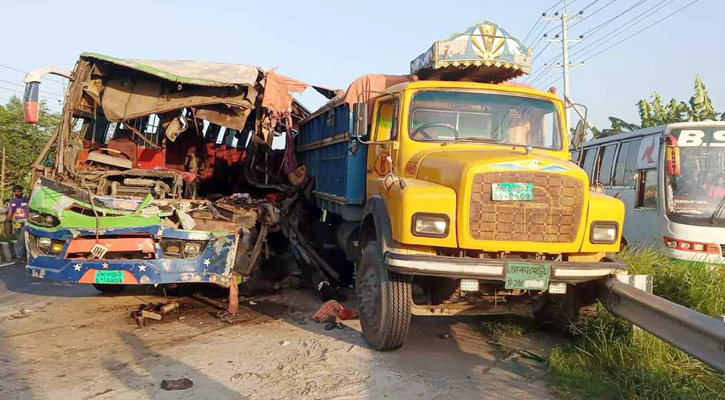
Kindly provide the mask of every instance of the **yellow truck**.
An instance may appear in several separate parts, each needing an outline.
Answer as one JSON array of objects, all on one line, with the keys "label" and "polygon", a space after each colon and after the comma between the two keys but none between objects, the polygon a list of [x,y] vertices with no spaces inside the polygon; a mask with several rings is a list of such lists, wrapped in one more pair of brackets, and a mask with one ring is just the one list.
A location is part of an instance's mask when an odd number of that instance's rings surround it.
[{"label": "yellow truck", "polygon": [[545,320],[576,319],[580,308],[595,301],[596,282],[613,274],[626,273],[626,265],[607,256],[619,250],[625,208],[620,201],[591,189],[586,173],[570,160],[564,101],[554,94],[519,85],[501,83],[528,71],[530,51],[496,24],[485,21],[439,42],[411,63],[411,76],[366,75],[353,83],[348,90],[302,121],[295,145],[297,157],[315,183],[309,196],[324,223],[334,232],[334,242],[355,264],[356,293],[364,338],[377,350],[393,350],[404,345],[412,316],[532,314]]}]

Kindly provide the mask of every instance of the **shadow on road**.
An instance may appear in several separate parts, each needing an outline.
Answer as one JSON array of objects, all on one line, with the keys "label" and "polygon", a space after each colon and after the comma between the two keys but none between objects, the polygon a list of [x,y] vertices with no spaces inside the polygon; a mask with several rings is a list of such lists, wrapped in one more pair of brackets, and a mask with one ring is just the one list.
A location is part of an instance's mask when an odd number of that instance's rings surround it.
[{"label": "shadow on road", "polygon": [[134,364],[126,363],[112,359],[107,359],[102,362],[103,367],[124,385],[134,392],[143,391],[148,398],[156,398],[164,390],[159,387],[162,380],[188,378],[193,382],[193,387],[179,392],[177,397],[211,398],[228,399],[245,399],[246,397],[213,379],[197,369],[171,357],[160,354],[135,335],[127,332],[118,332],[119,337],[128,346],[134,360]]},{"label": "shadow on road", "polygon": [[33,399],[34,396],[24,372],[20,370],[20,364],[16,359],[13,346],[9,345],[7,341],[3,339],[4,337],[4,331],[0,328],[0,399]]},{"label": "shadow on road", "polygon": [[98,292],[92,286],[84,285],[76,285],[69,283],[38,279],[27,276],[25,272],[25,264],[17,263],[17,264],[0,267],[0,292],[6,290],[10,292],[52,297],[85,297],[98,295]]}]

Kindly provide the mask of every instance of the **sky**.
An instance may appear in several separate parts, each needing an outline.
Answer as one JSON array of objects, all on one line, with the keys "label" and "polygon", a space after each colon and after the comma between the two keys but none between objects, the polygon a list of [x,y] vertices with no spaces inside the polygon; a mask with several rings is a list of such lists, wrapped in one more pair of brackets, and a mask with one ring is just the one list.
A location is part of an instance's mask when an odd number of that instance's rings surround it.
[{"label": "sky", "polygon": [[[358,76],[368,73],[407,74],[411,60],[428,49],[433,43],[482,20],[493,21],[521,40],[536,26],[526,43],[533,46],[534,77],[543,62],[561,55],[560,45],[538,40],[541,33],[551,31],[549,38],[556,34],[556,22],[535,24],[544,11],[551,9],[550,15],[561,7],[560,0],[523,0],[367,1],[363,2],[278,0],[266,2],[232,1],[20,1],[0,0],[0,36],[3,40],[0,55],[0,103],[21,92],[23,74],[10,68],[26,71],[50,64],[70,71],[81,52],[90,51],[119,57],[216,61],[258,65],[315,85],[344,89]],[[694,75],[699,74],[705,83],[716,109],[725,112],[725,57],[721,54],[725,32],[725,0],[699,0],[693,5],[622,43],[586,61],[585,65],[571,69],[571,99],[588,107],[590,121],[599,128],[609,127],[607,117],[611,115],[633,122],[638,122],[636,102],[657,90],[665,101],[674,98],[687,101],[692,93]],[[571,49],[572,54],[588,45],[592,55],[684,6],[694,0],[568,0],[570,15],[584,10],[581,21],[571,21],[570,38],[574,38],[603,24],[600,30],[589,34]],[[59,77],[41,84],[41,94],[54,109],[59,109],[58,96],[63,90]],[[551,85],[563,92],[561,76],[551,71],[534,85],[547,90]],[[308,108],[315,109],[326,101],[312,90],[299,98]],[[619,26],[642,13],[658,7],[664,7],[637,24]],[[634,5],[638,6],[614,20],[609,20]],[[620,35],[605,43],[601,42],[616,33]],[[578,63],[581,57],[572,57],[572,63]]]}]

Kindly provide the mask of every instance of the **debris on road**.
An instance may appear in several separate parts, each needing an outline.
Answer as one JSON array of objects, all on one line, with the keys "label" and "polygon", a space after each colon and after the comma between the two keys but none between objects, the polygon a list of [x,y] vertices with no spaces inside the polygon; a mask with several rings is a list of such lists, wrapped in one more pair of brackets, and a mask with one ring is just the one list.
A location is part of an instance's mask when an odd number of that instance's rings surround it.
[{"label": "debris on road", "polygon": [[10,316],[13,319],[19,319],[26,318],[30,316],[29,313],[33,310],[23,309],[22,308],[18,310],[19,312]]},{"label": "debris on road", "polygon": [[169,302],[164,304],[160,303],[149,303],[140,305],[137,310],[131,311],[130,316],[132,318],[136,321],[138,327],[146,326],[146,320],[151,319],[159,321],[163,319],[163,315],[167,314],[179,308],[179,302]]},{"label": "debris on road", "polygon": [[320,323],[332,322],[336,320],[340,311],[344,309],[344,306],[335,300],[329,300],[322,304],[313,317],[313,321]]},{"label": "debris on road", "polygon": [[341,329],[345,329],[347,328],[345,325],[338,321],[331,321],[325,326],[325,330]]},{"label": "debris on road", "polygon": [[165,390],[185,390],[193,387],[193,381],[187,378],[183,378],[176,380],[162,380],[161,384],[161,388]]},{"label": "debris on road", "polygon": [[335,300],[329,300],[322,304],[318,310],[317,310],[312,319],[318,323],[327,323],[326,330],[334,329],[338,324],[343,326],[339,328],[344,330],[344,325],[338,323],[340,321],[358,318],[359,315],[357,311],[345,308],[342,304]]}]

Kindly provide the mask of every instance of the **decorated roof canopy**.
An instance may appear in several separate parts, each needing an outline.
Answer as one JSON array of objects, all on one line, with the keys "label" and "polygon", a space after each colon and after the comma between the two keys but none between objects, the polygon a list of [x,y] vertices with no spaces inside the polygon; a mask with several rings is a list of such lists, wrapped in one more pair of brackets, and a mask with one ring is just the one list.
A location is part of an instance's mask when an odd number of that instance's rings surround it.
[{"label": "decorated roof canopy", "polygon": [[523,43],[496,24],[488,21],[484,21],[473,25],[462,32],[454,34],[443,40],[436,41],[430,49],[416,58],[411,63],[411,74],[415,74],[421,79],[456,80],[468,80],[491,83],[497,83],[506,81],[531,72],[531,51]]}]

